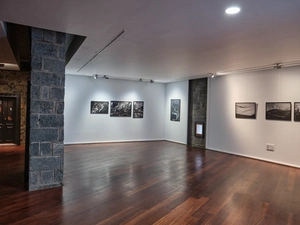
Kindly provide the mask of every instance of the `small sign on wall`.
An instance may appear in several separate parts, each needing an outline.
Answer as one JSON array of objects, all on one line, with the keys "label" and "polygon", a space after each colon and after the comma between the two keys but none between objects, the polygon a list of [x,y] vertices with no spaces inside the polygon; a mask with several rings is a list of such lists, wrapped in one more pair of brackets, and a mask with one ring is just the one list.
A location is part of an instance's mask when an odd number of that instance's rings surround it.
[{"label": "small sign on wall", "polygon": [[195,136],[198,137],[203,138],[204,136],[204,123],[195,122]]}]

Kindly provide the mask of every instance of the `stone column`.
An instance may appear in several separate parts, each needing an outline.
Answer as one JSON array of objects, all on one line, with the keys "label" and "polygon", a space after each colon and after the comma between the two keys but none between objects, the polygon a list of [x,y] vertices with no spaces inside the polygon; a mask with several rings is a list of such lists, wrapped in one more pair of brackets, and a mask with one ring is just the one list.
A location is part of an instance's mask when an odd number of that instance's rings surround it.
[{"label": "stone column", "polygon": [[188,145],[195,147],[204,148],[205,148],[205,137],[206,133],[204,133],[204,137],[203,138],[195,137],[195,122],[205,123],[204,124],[204,131],[205,129],[206,124],[207,102],[207,77],[202,79],[190,80],[189,83],[189,108],[188,113],[189,117],[188,122]]},{"label": "stone column", "polygon": [[65,75],[65,45],[66,35],[63,33],[35,28],[31,28],[31,61],[30,102],[30,113],[29,117],[30,121],[29,135],[27,140],[29,148],[27,157],[29,157],[28,162],[28,188],[30,191],[63,186],[64,156],[64,97]]}]

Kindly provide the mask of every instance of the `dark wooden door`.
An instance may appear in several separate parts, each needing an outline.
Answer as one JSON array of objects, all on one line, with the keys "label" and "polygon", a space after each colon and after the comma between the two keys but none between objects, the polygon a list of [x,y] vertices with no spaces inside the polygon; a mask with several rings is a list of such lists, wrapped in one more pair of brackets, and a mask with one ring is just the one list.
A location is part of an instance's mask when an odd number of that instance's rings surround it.
[{"label": "dark wooden door", "polygon": [[10,97],[0,97],[0,143],[15,143],[16,139],[15,135],[16,131],[16,98]]}]

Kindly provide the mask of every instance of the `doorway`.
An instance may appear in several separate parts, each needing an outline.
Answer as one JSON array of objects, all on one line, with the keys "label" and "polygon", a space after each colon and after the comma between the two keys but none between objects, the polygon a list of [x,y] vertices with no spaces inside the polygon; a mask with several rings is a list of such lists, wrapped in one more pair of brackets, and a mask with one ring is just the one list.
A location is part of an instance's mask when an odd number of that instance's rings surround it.
[{"label": "doorway", "polygon": [[12,94],[0,94],[0,144],[12,144],[19,145],[20,143],[20,103],[19,98],[20,100],[20,95]]}]

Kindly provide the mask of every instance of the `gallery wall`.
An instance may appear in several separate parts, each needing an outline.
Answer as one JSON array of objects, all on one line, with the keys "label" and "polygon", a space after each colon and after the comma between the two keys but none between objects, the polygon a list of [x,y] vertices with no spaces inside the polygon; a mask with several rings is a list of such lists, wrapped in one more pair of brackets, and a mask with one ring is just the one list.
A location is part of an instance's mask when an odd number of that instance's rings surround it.
[{"label": "gallery wall", "polygon": [[[178,82],[170,83],[166,84],[166,90],[165,103],[166,107],[165,114],[165,139],[170,141],[179,142],[177,143],[187,144],[187,138],[188,116],[188,92],[189,86],[188,88],[189,82],[187,81],[181,81],[183,82]],[[171,99],[180,99],[181,101],[180,114],[180,121],[171,121],[170,118],[170,107]]]},{"label": "gallery wall", "polygon": [[[65,98],[65,144],[87,143],[111,142],[153,140],[164,140],[165,122],[165,84],[144,82],[107,79],[99,78],[96,80],[92,77],[82,76],[66,75]],[[91,101],[144,101],[144,118],[122,117],[110,117],[110,114],[90,114],[90,108]]]},{"label": "gallery wall", "polygon": [[[300,102],[300,67],[292,67],[275,70],[235,75],[220,76],[210,79],[209,85],[208,114],[209,115],[208,122],[207,148],[211,149],[264,160],[300,167],[300,163],[299,159],[300,153],[300,122],[294,122],[294,102]],[[292,121],[265,120],[265,108],[266,102],[292,102]],[[257,102],[257,115],[256,119],[239,119],[235,118],[235,102]],[[274,144],[276,151],[266,151],[266,143]]]}]

